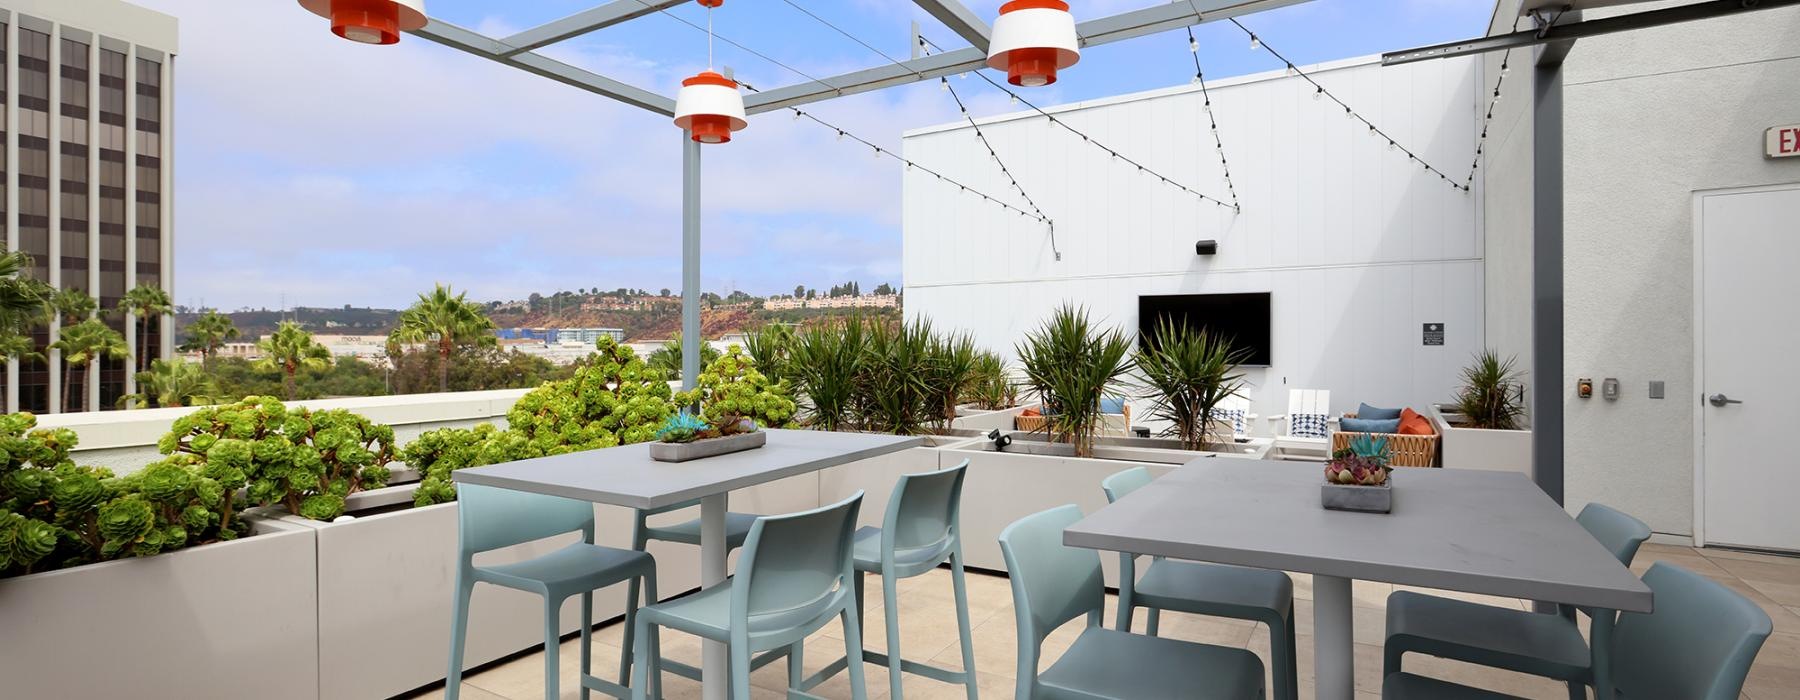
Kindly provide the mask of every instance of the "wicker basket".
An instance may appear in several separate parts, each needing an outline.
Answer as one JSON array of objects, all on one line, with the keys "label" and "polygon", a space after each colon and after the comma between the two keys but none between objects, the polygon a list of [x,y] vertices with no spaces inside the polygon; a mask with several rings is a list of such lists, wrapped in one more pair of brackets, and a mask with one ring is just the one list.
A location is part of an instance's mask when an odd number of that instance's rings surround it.
[{"label": "wicker basket", "polygon": [[[1437,457],[1440,437],[1434,424],[1430,435],[1397,434],[1375,434],[1339,431],[1332,434],[1332,452],[1348,448],[1351,441],[1358,436],[1367,435],[1373,438],[1385,438],[1391,466],[1420,467],[1437,467]],[[1344,418],[1357,418],[1355,413],[1345,413]]]}]

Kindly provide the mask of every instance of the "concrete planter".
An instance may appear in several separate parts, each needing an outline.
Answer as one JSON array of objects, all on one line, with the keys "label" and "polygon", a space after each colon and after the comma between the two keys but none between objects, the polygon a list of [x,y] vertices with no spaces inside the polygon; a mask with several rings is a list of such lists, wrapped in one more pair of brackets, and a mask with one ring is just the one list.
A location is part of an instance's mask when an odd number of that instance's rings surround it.
[{"label": "concrete planter", "polygon": [[998,429],[1004,431],[1014,430],[1014,420],[1021,412],[1035,405],[1022,405],[1005,409],[986,411],[971,408],[966,411],[959,406],[958,415],[952,422],[952,428],[973,430],[985,433],[989,430]]},{"label": "concrete planter", "polygon": [[704,439],[686,443],[655,442],[650,444],[649,450],[651,458],[656,461],[676,463],[728,454],[763,447],[767,440],[767,434],[761,430],[756,432]]},{"label": "concrete planter", "polygon": [[0,580],[0,628],[8,632],[0,643],[0,678],[5,678],[4,696],[22,698],[93,698],[112,697],[230,699],[249,697],[306,700],[318,699],[318,630],[316,621],[314,533],[307,528],[250,517],[255,535],[139,559],[120,560]]},{"label": "concrete planter", "polygon": [[1510,471],[1531,476],[1531,453],[1532,435],[1530,430],[1492,430],[1457,427],[1446,418],[1447,411],[1434,404],[1430,409],[1432,418],[1441,436],[1442,464],[1446,468]]},{"label": "concrete planter", "polygon": [[1393,495],[1391,484],[1384,483],[1378,486],[1352,485],[1324,483],[1321,486],[1321,502],[1323,507],[1332,510],[1386,514],[1391,512]]}]

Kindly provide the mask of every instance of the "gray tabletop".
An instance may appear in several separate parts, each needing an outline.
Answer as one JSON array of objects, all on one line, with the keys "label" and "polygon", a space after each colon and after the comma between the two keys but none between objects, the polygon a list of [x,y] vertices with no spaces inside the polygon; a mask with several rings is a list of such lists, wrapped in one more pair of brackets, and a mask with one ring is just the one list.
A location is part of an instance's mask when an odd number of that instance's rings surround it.
[{"label": "gray tabletop", "polygon": [[1532,482],[1516,472],[1401,468],[1394,471],[1394,506],[1390,515],[1328,511],[1319,505],[1323,466],[1212,459],[1192,462],[1066,529],[1064,540],[1070,546],[1257,567],[1646,613],[1653,603],[1650,590]]},{"label": "gray tabletop", "polygon": [[819,431],[770,430],[765,447],[680,463],[656,462],[649,457],[649,443],[636,444],[459,470],[452,472],[456,482],[553,495],[599,503],[644,509],[658,508],[923,445],[923,438]]}]

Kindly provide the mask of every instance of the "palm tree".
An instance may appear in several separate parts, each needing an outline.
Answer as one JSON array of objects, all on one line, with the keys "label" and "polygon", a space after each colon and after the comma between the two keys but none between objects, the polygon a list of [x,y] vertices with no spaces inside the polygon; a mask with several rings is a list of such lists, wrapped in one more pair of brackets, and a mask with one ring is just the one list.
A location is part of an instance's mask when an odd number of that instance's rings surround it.
[{"label": "palm tree", "polygon": [[65,373],[61,403],[63,412],[68,412],[72,380],[76,368],[87,364],[100,357],[107,357],[116,359],[128,357],[129,351],[123,336],[100,320],[91,318],[61,329],[58,340],[49,346],[62,352]]},{"label": "palm tree", "polygon": [[306,331],[293,321],[282,321],[275,332],[261,339],[257,345],[263,356],[256,366],[262,370],[277,369],[282,373],[284,390],[287,401],[296,398],[296,376],[301,368],[320,370],[330,367],[331,355],[328,349],[314,340],[312,334]]},{"label": "palm tree", "polygon": [[31,258],[23,252],[13,252],[0,255],[0,332],[19,334],[25,333],[33,324],[42,320],[46,312],[49,298],[53,292],[47,284],[23,274],[31,265]]},{"label": "palm tree", "polygon": [[148,364],[147,359],[154,354],[147,351],[149,325],[151,321],[169,313],[172,309],[173,303],[167,292],[158,287],[140,284],[125,293],[116,307],[119,312],[135,314],[136,318],[139,341],[136,345],[136,359],[134,364],[139,371],[146,371]]},{"label": "palm tree", "polygon": [[241,333],[231,318],[210,309],[187,326],[188,340],[183,346],[184,350],[199,351],[202,355],[202,368],[209,367],[211,361],[218,351],[226,342],[240,337]]},{"label": "palm tree", "polygon": [[438,372],[440,392],[448,391],[449,368],[452,354],[458,343],[490,344],[497,341],[491,332],[496,326],[487,316],[480,305],[466,300],[466,293],[454,293],[449,286],[435,284],[433,292],[420,294],[417,301],[400,315],[395,337],[402,342],[436,342],[439,356]]},{"label": "palm tree", "polygon": [[77,289],[63,289],[54,292],[48,299],[49,308],[66,323],[75,323],[92,317],[98,308],[98,302],[85,291]]},{"label": "palm tree", "polygon": [[136,378],[140,393],[122,397],[119,401],[121,405],[137,402],[147,403],[153,400],[159,407],[175,407],[213,403],[214,383],[200,366],[185,361],[156,359],[151,362],[149,370],[137,373]]},{"label": "palm tree", "polygon": [[[681,379],[683,364],[682,334],[676,332],[673,337],[648,355],[646,362],[650,367],[660,370],[668,380],[676,380]],[[700,344],[701,356],[700,366],[703,371],[721,356],[719,351],[703,339]]]}]

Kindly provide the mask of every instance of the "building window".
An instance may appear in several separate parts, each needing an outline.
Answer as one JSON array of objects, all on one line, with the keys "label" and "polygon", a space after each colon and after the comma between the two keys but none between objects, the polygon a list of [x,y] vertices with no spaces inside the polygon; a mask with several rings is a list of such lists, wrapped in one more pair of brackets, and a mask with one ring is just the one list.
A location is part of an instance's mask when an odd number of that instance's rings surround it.
[{"label": "building window", "polygon": [[60,212],[62,287],[89,292],[89,205],[91,195],[89,179],[90,150],[88,135],[90,125],[88,107],[90,85],[89,62],[90,45],[65,38],[61,46],[61,97],[60,137],[61,179]]}]

